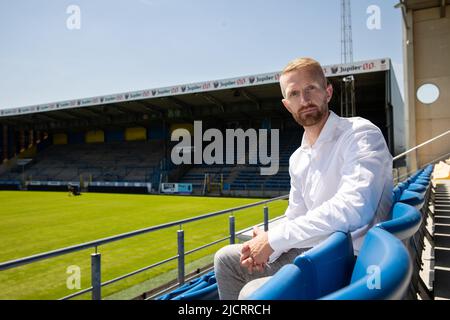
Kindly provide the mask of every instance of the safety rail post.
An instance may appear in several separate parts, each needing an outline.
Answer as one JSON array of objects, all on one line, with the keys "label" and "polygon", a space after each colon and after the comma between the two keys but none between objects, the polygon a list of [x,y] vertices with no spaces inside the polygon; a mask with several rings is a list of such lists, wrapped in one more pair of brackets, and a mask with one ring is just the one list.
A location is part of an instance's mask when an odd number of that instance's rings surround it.
[{"label": "safety rail post", "polygon": [[101,300],[101,254],[96,252],[92,254],[91,255],[91,276],[92,296],[92,300]]},{"label": "safety rail post", "polygon": [[269,228],[269,209],[266,204],[264,207],[263,211],[264,213],[264,231],[266,231],[267,232]]},{"label": "safety rail post", "polygon": [[229,228],[230,240],[230,244],[235,244],[235,217],[233,216],[229,216]]},{"label": "safety rail post", "polygon": [[178,249],[178,281],[179,285],[180,285],[184,284],[185,278],[185,272],[184,259],[185,255],[184,240],[184,229],[183,231],[182,229],[177,231]]}]

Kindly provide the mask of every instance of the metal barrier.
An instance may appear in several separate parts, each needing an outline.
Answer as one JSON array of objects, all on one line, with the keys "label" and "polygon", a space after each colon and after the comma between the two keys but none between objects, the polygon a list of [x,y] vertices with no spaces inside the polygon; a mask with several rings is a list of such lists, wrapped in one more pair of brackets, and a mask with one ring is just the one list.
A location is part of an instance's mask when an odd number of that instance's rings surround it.
[{"label": "metal barrier", "polygon": [[[178,260],[178,282],[175,286],[182,285],[185,281],[185,273],[184,260],[185,256],[227,240],[234,245],[236,236],[235,225],[235,218],[232,214],[229,218],[229,236],[226,237],[185,252],[185,245],[184,232],[182,228],[184,224],[230,213],[258,206],[264,205],[263,211],[264,229],[268,229],[269,209],[266,204],[280,200],[287,199],[289,195],[282,196],[246,205],[205,214],[195,217],[176,221],[113,236],[55,250],[14,260],[7,261],[0,264],[0,271],[15,268],[24,265],[47,259],[90,248],[95,248],[95,253],[91,254],[91,287],[82,290],[59,299],[66,300],[86,293],[91,292],[93,300],[100,300],[102,296],[101,293],[101,288],[108,285],[174,260]],[[117,241],[160,230],[169,228],[174,226],[179,226],[177,233],[178,251],[177,255],[110,280],[101,283],[101,255],[98,251],[98,246]],[[252,227],[240,231],[239,234],[252,229]]]},{"label": "metal barrier", "polygon": [[[403,157],[408,155],[410,153],[437,140],[442,138],[445,136],[450,134],[450,130],[447,130],[447,131],[428,140],[404,152],[398,155],[393,158],[393,162]],[[395,183],[402,181],[402,179],[407,177],[415,171],[411,171],[404,174],[405,175],[395,177],[394,182]],[[422,166],[420,167],[422,168],[426,166],[439,160],[448,155],[448,152],[447,154],[437,158],[433,160]]]},{"label": "metal barrier", "polygon": [[394,182],[395,184],[403,181],[411,175],[418,170],[422,169],[431,164],[434,164],[443,159],[445,159],[449,157],[450,156],[450,152],[448,153],[447,153],[434,159],[433,160],[426,163],[421,166],[415,171],[410,171],[394,179]]}]

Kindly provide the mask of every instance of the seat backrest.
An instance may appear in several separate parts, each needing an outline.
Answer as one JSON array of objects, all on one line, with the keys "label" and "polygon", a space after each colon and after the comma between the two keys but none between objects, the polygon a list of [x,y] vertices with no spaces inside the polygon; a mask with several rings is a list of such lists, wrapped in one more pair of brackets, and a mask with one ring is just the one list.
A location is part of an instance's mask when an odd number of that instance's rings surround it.
[{"label": "seat backrest", "polygon": [[308,299],[316,299],[345,286],[348,285],[355,260],[351,235],[343,232],[335,232],[320,244],[298,256],[293,263],[298,266],[303,274],[303,284],[308,291]]},{"label": "seat backrest", "polygon": [[401,191],[400,187],[396,186],[393,190],[393,203],[397,202],[400,198],[402,193],[402,189]]},{"label": "seat backrest", "polygon": [[401,191],[402,192],[407,189],[407,188],[409,184],[408,182],[402,182],[397,185],[397,186]]},{"label": "seat backrest", "polygon": [[399,200],[399,202],[401,202],[415,207],[419,210],[421,209],[424,204],[425,200],[424,194],[409,190],[404,190]]},{"label": "seat backrest", "polygon": [[390,220],[379,223],[375,226],[385,230],[394,235],[401,240],[406,240],[413,236],[417,232],[421,225],[422,221],[422,216],[418,210],[414,207],[404,203],[398,202],[394,204],[392,212],[392,219]]},{"label": "seat backrest", "polygon": [[403,298],[406,292],[411,278],[412,270],[412,264],[407,250],[400,240],[388,232],[380,228],[372,228],[366,235],[363,245],[359,253],[353,272],[350,285],[331,294],[324,297],[322,299],[333,300],[366,300],[389,299],[399,299]]},{"label": "seat backrest", "polygon": [[340,232],[336,232],[321,243],[313,248],[303,253],[294,259],[294,264],[288,264],[283,266],[270,280],[265,283],[248,298],[251,300],[310,300],[315,299],[346,286],[350,281],[352,271],[354,262],[353,248],[350,234]]}]

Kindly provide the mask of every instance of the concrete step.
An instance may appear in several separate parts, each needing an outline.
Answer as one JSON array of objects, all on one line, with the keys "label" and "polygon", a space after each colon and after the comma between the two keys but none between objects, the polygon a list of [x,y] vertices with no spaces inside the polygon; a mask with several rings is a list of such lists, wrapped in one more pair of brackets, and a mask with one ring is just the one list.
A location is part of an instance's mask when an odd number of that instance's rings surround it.
[{"label": "concrete step", "polygon": [[432,211],[434,214],[435,215],[442,215],[446,216],[450,215],[450,210],[444,209],[440,209],[434,208],[434,210]]},{"label": "concrete step", "polygon": [[435,268],[434,273],[434,295],[436,300],[441,299],[450,299],[450,269],[445,268]]},{"label": "concrete step", "polygon": [[439,247],[450,248],[450,235],[438,233],[437,234],[435,231],[434,236],[435,247]]},{"label": "concrete step", "polygon": [[[450,235],[450,223],[449,224],[441,223],[435,223],[434,229],[434,233],[445,234]],[[450,222],[450,220],[448,221]]]},{"label": "concrete step", "polygon": [[447,248],[435,247],[434,253],[435,261],[435,267],[449,268],[450,270],[450,248]]},{"label": "concrete step", "polygon": [[450,210],[448,210],[438,209],[434,208],[433,212],[436,217],[436,215],[440,216],[438,215],[445,216],[450,216]]},{"label": "concrete step", "polygon": [[445,200],[447,201],[442,200],[439,200],[435,201],[436,206],[437,205],[441,205],[444,204],[442,205],[450,204],[450,200]]},{"label": "concrete step", "polygon": [[450,224],[450,216],[434,215],[434,220],[435,224]]}]

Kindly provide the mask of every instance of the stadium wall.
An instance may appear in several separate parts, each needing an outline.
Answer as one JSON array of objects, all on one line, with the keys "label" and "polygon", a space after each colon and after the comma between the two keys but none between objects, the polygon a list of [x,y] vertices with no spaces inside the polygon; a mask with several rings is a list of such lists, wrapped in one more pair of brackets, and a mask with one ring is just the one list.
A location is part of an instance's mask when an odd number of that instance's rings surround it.
[{"label": "stadium wall", "polygon": [[[448,4],[445,8],[445,15],[441,16],[440,7],[418,10],[408,10],[403,28],[404,32],[404,43],[405,99],[407,106],[407,149],[411,148],[444,132],[449,130],[450,116],[450,68],[449,52],[450,42],[450,7]],[[426,146],[417,151],[410,154],[408,162],[409,170],[414,171],[419,167],[445,154],[450,151],[450,139],[440,139],[440,141]],[[427,83],[432,83],[440,88],[440,98],[431,105],[426,105],[417,100],[416,93],[419,87]]]}]

